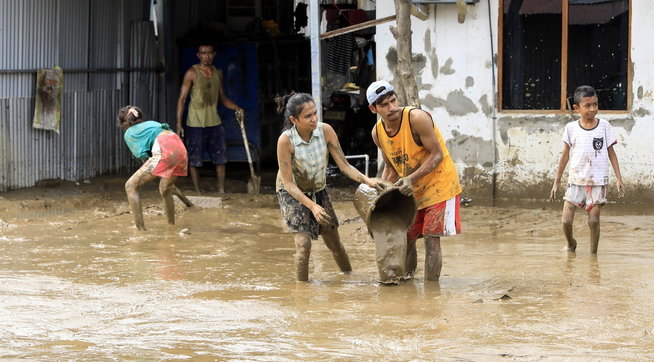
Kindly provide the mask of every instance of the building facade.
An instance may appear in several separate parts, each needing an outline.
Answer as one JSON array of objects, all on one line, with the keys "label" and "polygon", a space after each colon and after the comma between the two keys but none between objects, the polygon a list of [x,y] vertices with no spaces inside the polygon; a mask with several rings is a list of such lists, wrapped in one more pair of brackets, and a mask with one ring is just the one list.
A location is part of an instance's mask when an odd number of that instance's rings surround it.
[{"label": "building facade", "polygon": [[[563,144],[561,138],[565,124],[575,118],[567,105],[576,85],[588,84],[596,87],[600,100],[599,117],[609,121],[618,140],[616,149],[629,201],[654,200],[654,161],[651,142],[654,137],[654,77],[654,53],[647,39],[654,31],[654,3],[638,0],[577,0],[564,4],[560,1],[508,0],[481,0],[466,7],[465,21],[459,23],[456,4],[425,5],[430,14],[425,22],[412,16],[412,44],[413,62],[422,107],[431,113],[447,141],[447,145],[457,165],[467,195],[482,197],[544,199],[549,196]],[[377,78],[395,82],[394,70],[397,63],[396,44],[390,29],[393,22],[377,26]],[[396,13],[393,2],[377,3],[377,19]],[[610,172],[609,199],[615,199],[615,176]]]}]

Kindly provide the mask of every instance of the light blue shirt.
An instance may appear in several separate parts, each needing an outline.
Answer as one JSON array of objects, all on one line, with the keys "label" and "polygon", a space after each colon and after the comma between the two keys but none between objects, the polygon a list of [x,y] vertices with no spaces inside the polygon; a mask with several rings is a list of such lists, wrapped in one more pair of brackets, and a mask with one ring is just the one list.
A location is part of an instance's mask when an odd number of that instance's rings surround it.
[{"label": "light blue shirt", "polygon": [[128,128],[124,135],[124,139],[132,154],[137,158],[142,159],[146,159],[150,157],[150,152],[155,141],[158,135],[165,130],[170,130],[170,126],[165,123],[161,123],[150,120],[139,123]]}]

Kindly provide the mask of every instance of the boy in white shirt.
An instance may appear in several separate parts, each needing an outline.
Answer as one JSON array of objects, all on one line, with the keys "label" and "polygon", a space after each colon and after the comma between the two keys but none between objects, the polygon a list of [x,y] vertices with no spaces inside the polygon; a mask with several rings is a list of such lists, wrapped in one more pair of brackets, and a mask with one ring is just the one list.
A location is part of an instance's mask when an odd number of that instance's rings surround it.
[{"label": "boy in white shirt", "polygon": [[564,234],[567,240],[567,246],[564,250],[575,252],[577,244],[573,236],[573,223],[575,211],[575,207],[583,207],[588,213],[588,223],[590,230],[590,254],[597,254],[600,232],[600,210],[602,205],[606,203],[606,189],[608,184],[609,160],[617,180],[618,199],[625,195],[617,156],[613,147],[617,142],[610,125],[607,121],[596,118],[598,110],[598,99],[595,90],[589,86],[580,86],[575,90],[573,109],[580,114],[580,120],[568,123],[565,128],[562,139],[564,143],[563,151],[559,160],[555,180],[550,195],[550,201],[555,199],[559,184],[563,173],[569,160],[571,165],[569,172],[568,186],[564,198],[562,221]]}]

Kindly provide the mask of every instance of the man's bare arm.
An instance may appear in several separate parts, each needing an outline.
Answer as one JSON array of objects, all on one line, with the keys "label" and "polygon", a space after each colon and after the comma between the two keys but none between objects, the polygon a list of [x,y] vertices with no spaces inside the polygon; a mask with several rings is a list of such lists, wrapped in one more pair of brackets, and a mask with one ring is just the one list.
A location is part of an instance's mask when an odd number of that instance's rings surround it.
[{"label": "man's bare arm", "polygon": [[413,183],[429,173],[437,167],[443,159],[443,153],[435,132],[434,131],[434,125],[430,116],[424,111],[417,109],[415,109],[410,111],[410,117],[409,117],[412,133],[417,135],[424,149],[428,152],[428,156],[422,164],[412,174],[407,176],[411,181]]},{"label": "man's bare arm", "polygon": [[186,99],[187,99],[194,81],[195,79],[195,72],[192,67],[185,73],[184,78],[182,84],[180,88],[180,92],[177,103],[176,116],[176,130],[178,135],[183,136],[183,130],[182,121]]}]

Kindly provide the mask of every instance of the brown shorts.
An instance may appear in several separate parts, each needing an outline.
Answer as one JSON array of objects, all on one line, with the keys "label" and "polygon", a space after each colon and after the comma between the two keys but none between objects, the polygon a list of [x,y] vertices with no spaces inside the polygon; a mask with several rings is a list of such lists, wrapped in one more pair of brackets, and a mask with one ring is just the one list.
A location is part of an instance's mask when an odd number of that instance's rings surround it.
[{"label": "brown shorts", "polygon": [[318,236],[339,226],[338,221],[329,196],[326,190],[319,191],[314,194],[305,194],[324,209],[331,217],[334,223],[328,226],[323,226],[318,223],[310,209],[303,205],[286,191],[283,189],[277,192],[278,199],[284,224],[289,232],[296,233],[309,233],[312,239],[316,240]]}]

